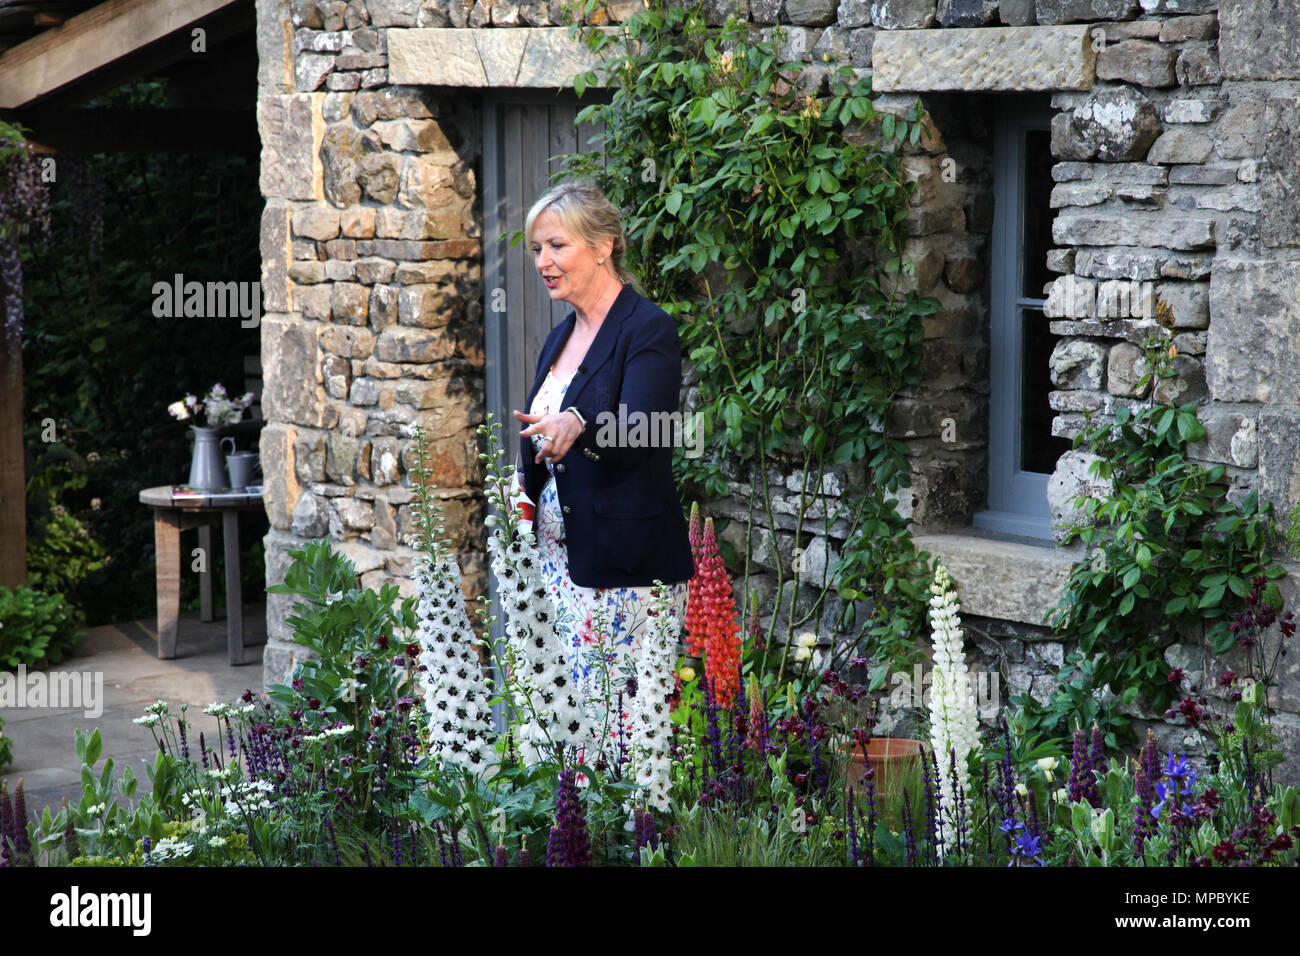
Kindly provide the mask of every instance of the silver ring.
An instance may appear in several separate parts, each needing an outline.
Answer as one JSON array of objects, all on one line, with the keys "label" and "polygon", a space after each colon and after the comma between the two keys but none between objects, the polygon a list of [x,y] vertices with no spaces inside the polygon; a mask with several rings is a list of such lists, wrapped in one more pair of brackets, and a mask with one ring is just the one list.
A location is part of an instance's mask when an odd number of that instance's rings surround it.
[{"label": "silver ring", "polygon": [[542,444],[553,441],[549,436],[543,435],[540,436]]}]

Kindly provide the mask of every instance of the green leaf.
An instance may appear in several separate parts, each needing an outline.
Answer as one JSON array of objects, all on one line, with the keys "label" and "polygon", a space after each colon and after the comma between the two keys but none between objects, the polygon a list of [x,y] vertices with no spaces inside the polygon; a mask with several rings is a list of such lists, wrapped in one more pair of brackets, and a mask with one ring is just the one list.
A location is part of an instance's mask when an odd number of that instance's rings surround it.
[{"label": "green leaf", "polygon": [[1215,584],[1206,590],[1198,602],[1200,609],[1213,608],[1219,606],[1223,598],[1225,592],[1225,588],[1224,584]]}]

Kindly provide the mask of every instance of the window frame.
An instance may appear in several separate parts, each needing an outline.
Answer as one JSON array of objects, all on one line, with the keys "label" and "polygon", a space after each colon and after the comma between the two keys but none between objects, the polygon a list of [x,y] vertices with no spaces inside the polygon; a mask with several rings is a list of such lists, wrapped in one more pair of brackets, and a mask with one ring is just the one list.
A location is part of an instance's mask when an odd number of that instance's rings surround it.
[{"label": "window frame", "polygon": [[976,528],[1034,539],[1052,539],[1052,517],[1046,496],[1050,475],[1021,469],[1024,356],[1023,315],[1026,310],[1041,311],[1046,299],[1024,296],[1025,253],[1024,244],[1026,165],[1026,134],[1050,129],[1051,109],[1045,98],[999,97],[994,109],[994,209],[990,285],[989,437],[988,506],[974,515],[971,522]]}]

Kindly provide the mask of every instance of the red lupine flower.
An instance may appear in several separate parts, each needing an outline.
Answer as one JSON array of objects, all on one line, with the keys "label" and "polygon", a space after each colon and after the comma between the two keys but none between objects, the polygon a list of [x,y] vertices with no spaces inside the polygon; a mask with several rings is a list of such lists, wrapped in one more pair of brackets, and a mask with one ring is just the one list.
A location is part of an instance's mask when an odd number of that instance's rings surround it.
[{"label": "red lupine flower", "polygon": [[710,517],[705,522],[701,564],[697,566],[697,577],[700,581],[703,623],[706,678],[719,707],[731,708],[739,692],[740,629],[735,607],[732,581],[719,552],[713,521]]},{"label": "red lupine flower", "polygon": [[687,653],[691,656],[701,657],[704,653],[705,627],[703,617],[703,585],[701,572],[703,563],[703,537],[697,501],[691,507],[689,527],[689,538],[694,568],[694,574],[688,586],[688,597],[684,620]]}]

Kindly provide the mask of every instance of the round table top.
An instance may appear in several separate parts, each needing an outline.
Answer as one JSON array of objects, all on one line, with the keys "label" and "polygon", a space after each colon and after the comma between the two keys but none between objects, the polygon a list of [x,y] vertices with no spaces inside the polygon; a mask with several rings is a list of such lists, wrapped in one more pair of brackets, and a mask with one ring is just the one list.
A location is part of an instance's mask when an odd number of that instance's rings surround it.
[{"label": "round table top", "polygon": [[256,491],[246,492],[236,489],[215,489],[210,492],[180,492],[182,486],[168,485],[142,489],[139,494],[139,501],[151,507],[193,510],[251,509],[263,508],[263,499],[260,487]]}]

